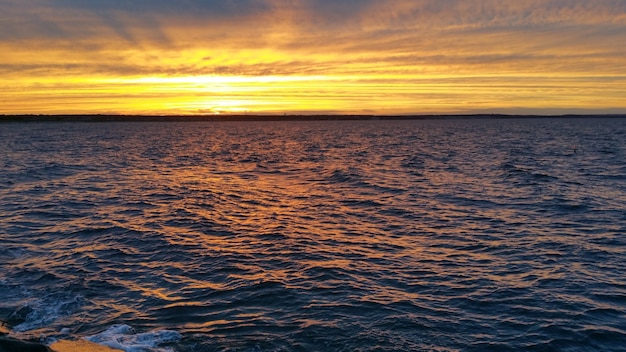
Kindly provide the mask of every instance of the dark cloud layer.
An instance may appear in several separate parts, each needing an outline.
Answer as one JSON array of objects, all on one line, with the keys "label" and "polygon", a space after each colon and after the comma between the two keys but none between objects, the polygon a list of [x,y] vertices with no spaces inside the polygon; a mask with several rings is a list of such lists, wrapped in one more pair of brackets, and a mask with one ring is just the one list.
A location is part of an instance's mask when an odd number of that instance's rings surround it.
[{"label": "dark cloud layer", "polygon": [[[462,28],[520,27],[562,24],[566,25],[614,23],[624,26],[626,10],[626,0],[599,0],[595,1],[571,0],[522,0],[518,1],[484,0],[425,0],[419,1],[397,0],[346,0],[342,1],[328,0],[223,0],[201,1],[187,0],[175,1],[153,0],[117,1],[76,0],[36,0],[32,1],[2,0],[0,4],[3,11],[1,26],[17,27],[19,22],[35,29],[31,35],[45,36],[59,34],[59,30],[45,26],[55,23],[60,27],[73,23],[84,27],[73,27],[78,33],[82,28],[89,32],[88,23],[81,22],[81,18],[99,18],[113,26],[145,26],[153,28],[145,19],[152,18],[152,24],[167,27],[170,21],[174,23],[184,22],[210,27],[212,21],[230,24],[233,30],[249,21],[269,24],[292,21],[297,28],[304,31],[351,30],[384,30],[397,29],[411,31],[422,28],[446,28],[456,26]],[[81,35],[77,33],[65,32],[66,35]],[[2,30],[4,36],[12,31]],[[255,28],[261,32],[266,28]]]}]

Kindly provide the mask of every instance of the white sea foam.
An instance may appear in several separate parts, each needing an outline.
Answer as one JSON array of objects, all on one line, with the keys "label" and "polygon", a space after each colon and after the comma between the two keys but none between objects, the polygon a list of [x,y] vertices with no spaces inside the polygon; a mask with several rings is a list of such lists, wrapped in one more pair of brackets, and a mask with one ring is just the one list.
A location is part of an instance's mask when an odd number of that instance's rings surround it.
[{"label": "white sea foam", "polygon": [[13,331],[18,332],[24,332],[44,327],[62,317],[72,315],[83,303],[83,297],[79,295],[57,294],[49,294],[40,299],[31,300],[22,305],[19,309],[14,312],[13,315],[23,315],[23,322],[13,327]]},{"label": "white sea foam", "polygon": [[138,333],[130,326],[121,324],[117,324],[98,334],[86,337],[88,341],[129,352],[162,351],[171,351],[171,349],[159,347],[164,344],[175,342],[181,339],[181,335],[178,332],[169,330],[160,330],[142,333]]}]

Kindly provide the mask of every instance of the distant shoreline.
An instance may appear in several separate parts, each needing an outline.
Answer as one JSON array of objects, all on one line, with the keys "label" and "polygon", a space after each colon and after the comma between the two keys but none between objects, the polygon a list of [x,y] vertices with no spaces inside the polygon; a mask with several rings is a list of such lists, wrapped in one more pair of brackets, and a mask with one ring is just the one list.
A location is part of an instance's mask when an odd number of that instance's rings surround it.
[{"label": "distant shoreline", "polygon": [[464,119],[494,119],[559,118],[626,118],[624,114],[600,114],[580,115],[576,114],[558,115],[523,115],[489,114],[427,115],[117,115],[95,114],[70,114],[48,115],[22,114],[24,115],[0,115],[0,123],[13,122],[179,122],[222,121],[306,121],[359,120],[441,120]]}]

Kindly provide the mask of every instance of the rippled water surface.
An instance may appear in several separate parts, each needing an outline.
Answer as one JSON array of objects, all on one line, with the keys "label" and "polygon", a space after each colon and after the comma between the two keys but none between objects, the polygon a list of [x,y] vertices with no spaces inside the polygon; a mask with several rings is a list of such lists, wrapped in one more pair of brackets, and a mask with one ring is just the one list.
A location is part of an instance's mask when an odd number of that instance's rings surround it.
[{"label": "rippled water surface", "polygon": [[84,338],[133,351],[624,351],[626,338],[626,119],[579,119],[264,122],[106,123],[24,123],[0,124],[0,318],[12,326],[13,336],[44,341]]}]

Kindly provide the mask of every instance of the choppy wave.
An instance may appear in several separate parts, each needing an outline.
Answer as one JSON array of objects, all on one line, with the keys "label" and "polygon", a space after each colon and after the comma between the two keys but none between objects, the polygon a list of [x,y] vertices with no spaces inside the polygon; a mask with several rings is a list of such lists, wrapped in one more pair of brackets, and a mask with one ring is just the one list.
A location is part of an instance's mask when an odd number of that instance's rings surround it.
[{"label": "choppy wave", "polygon": [[114,325],[102,332],[85,338],[86,340],[116,349],[129,352],[156,351],[171,351],[170,348],[160,346],[174,343],[180,340],[181,336],[178,332],[166,330],[161,330],[149,332],[137,333],[131,326],[121,324],[119,325]]},{"label": "choppy wave", "polygon": [[200,123],[5,124],[0,131],[0,318],[12,327],[14,336],[45,341],[82,338],[128,351],[395,351],[622,350],[626,336],[626,265],[626,178],[625,121],[618,119],[266,122]]}]

